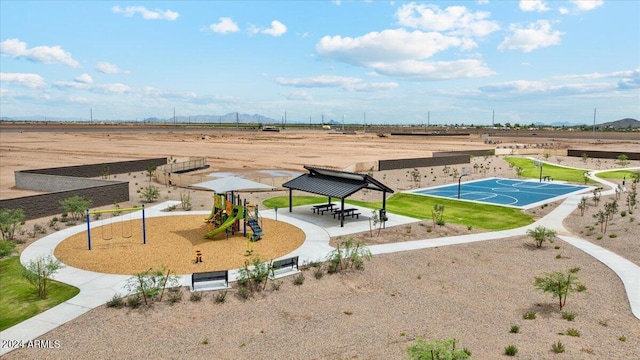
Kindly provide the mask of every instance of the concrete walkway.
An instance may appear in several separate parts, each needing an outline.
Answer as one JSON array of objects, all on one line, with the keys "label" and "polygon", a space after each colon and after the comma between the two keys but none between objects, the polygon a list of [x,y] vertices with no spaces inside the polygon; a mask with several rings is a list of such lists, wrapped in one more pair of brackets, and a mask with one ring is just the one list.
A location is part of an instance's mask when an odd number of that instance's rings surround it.
[{"label": "concrete walkway", "polygon": [[[569,197],[559,206],[543,218],[534,223],[524,227],[502,231],[378,245],[368,247],[374,255],[466,243],[491,240],[525,235],[527,230],[532,229],[539,225],[556,230],[561,239],[589,254],[613,270],[621,279],[625,288],[633,315],[640,320],[640,267],[620,256],[594,244],[571,235],[562,224],[563,219],[573,212],[583,196],[593,196],[590,194],[577,194]],[[80,288],[80,292],[77,296],[51,309],[18,324],[0,333],[0,339],[5,340],[28,341],[43,335],[61,325],[91,310],[104,304],[116,294],[129,294],[125,286],[129,276],[98,273],[66,266],[55,274],[54,279]],[[328,215],[313,214],[310,206],[295,207],[291,213],[283,209],[260,211],[263,217],[286,222],[303,229],[306,239],[302,246],[284,257],[299,256],[301,262],[324,260],[333,249],[329,244],[330,238],[369,230],[371,209],[357,208],[361,214],[358,219],[347,218],[344,228],[339,226],[339,221]],[[61,241],[74,234],[86,231],[86,225],[78,225],[47,236],[33,243],[22,252],[20,261],[24,264],[42,255],[52,255],[55,248]],[[146,217],[167,216],[162,210],[171,205],[179,205],[178,201],[170,201],[146,209]],[[386,225],[390,227],[415,222],[415,219],[388,213],[389,220]],[[615,184],[596,178],[594,172],[590,175],[593,179],[611,188],[602,192],[603,195],[615,193]],[[190,286],[190,274],[181,275],[181,285]],[[193,211],[189,212],[174,212],[171,214],[197,214],[208,215],[209,211]],[[229,274],[231,282],[237,278],[238,270],[232,270]],[[13,350],[4,346],[0,351],[0,356]],[[101,226],[104,220],[92,222],[92,227]]]}]

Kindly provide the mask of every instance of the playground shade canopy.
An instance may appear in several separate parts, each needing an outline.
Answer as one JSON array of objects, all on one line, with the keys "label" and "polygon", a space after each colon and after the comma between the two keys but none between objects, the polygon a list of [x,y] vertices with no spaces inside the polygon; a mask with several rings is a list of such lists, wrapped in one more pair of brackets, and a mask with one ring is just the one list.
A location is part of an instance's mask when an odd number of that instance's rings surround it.
[{"label": "playground shade canopy", "polygon": [[212,190],[218,193],[247,190],[258,190],[267,189],[272,190],[275,188],[272,186],[238,177],[234,176],[229,176],[194,184],[187,186],[190,188],[196,188]]}]

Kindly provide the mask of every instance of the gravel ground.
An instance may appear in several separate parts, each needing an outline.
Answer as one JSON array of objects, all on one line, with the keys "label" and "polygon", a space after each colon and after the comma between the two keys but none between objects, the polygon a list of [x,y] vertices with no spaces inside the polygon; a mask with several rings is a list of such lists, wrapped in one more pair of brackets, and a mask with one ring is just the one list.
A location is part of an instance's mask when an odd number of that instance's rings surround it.
[{"label": "gravel ground", "polygon": [[[20,349],[5,355],[6,359],[45,358],[50,359],[163,358],[268,359],[285,357],[297,359],[406,359],[406,348],[417,338],[456,338],[458,346],[468,348],[475,359],[494,359],[502,357],[506,346],[516,345],[519,359],[640,359],[640,323],[631,313],[624,289],[618,277],[603,264],[560,240],[536,250],[531,240],[525,237],[514,238],[375,256],[362,270],[314,278],[314,269],[304,271],[305,281],[301,286],[294,285],[291,278],[283,278],[278,291],[271,287],[247,300],[240,300],[237,289],[230,290],[223,304],[214,303],[215,293],[205,293],[201,302],[192,302],[185,288],[182,301],[172,305],[166,302],[138,309],[99,307],[43,336],[41,340],[60,340],[60,349]],[[592,206],[584,216],[574,212],[564,223],[573,233],[624,256],[638,264],[638,223],[618,216],[600,241],[597,228],[588,236],[584,232],[587,226],[593,225]],[[569,269],[580,266],[578,276],[588,291],[570,295],[564,310],[575,314],[575,321],[563,320],[555,299],[534,290],[533,279],[543,272]],[[373,174],[396,189],[413,187],[404,170]],[[513,171],[498,157],[490,176],[514,177]],[[210,193],[201,193],[193,196],[194,209],[210,208]],[[275,194],[271,193],[247,193],[240,195],[256,203]],[[585,167],[580,159],[561,157],[562,165]],[[559,355],[552,352],[551,345],[558,341],[565,345],[566,353]],[[163,199],[179,199],[179,195],[163,189]],[[524,320],[521,315],[531,311],[537,312],[536,320]],[[378,200],[379,193],[358,194],[360,198]],[[570,328],[578,329],[580,337],[561,335]],[[509,333],[511,325],[520,325],[520,334]],[[445,181],[444,176],[439,177],[428,185],[436,185]],[[394,232],[390,231],[389,241],[396,241]],[[538,215],[542,215],[542,209],[533,209]],[[604,162],[602,168],[615,166]]]}]

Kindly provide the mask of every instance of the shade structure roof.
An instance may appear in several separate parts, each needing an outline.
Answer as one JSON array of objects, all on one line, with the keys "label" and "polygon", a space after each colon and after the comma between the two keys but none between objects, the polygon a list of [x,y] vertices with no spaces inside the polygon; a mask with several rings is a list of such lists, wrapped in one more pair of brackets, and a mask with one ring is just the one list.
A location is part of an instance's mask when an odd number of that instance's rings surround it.
[{"label": "shade structure roof", "polygon": [[272,186],[238,177],[234,176],[228,176],[221,178],[215,179],[204,182],[194,184],[187,186],[190,188],[198,188],[212,190],[218,193],[233,191],[250,190],[257,190],[274,189],[274,187]]},{"label": "shade structure roof", "polygon": [[283,184],[283,187],[321,195],[339,198],[345,198],[362,189],[368,189],[385,192],[393,193],[393,190],[368,175],[320,168],[304,166],[310,173],[301,175]]}]

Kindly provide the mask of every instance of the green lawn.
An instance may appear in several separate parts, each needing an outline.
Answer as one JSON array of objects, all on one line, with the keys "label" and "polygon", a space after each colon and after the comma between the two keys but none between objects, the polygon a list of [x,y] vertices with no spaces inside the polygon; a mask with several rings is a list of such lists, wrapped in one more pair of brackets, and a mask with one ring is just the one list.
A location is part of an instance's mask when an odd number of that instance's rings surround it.
[{"label": "green lawn", "polygon": [[[426,196],[403,193],[398,193],[388,199],[386,205],[388,212],[420,219],[431,219],[432,215],[431,211],[435,204],[445,205],[444,218],[445,222],[465,225],[488,230],[502,230],[520,227],[533,223],[534,219],[530,216],[517,209],[499,206],[444,199]],[[262,202],[267,206],[288,207],[288,196],[281,196],[269,199]],[[382,207],[382,202],[366,202],[351,200],[345,200],[346,203],[378,210]],[[327,198],[319,196],[303,196],[300,205],[320,203],[326,202]],[[294,197],[293,202],[296,207],[298,197]],[[313,198],[317,201],[309,202]]]},{"label": "green lawn", "polygon": [[[542,176],[551,176],[554,180],[558,180],[584,184],[584,173],[588,170],[582,169],[574,169],[556,166],[544,163],[542,169]],[[506,157],[504,160],[511,164],[516,168],[519,167],[523,168],[522,177],[529,178],[539,179],[540,175],[540,168],[534,166],[531,159],[511,157]],[[593,182],[591,179],[589,182]]]},{"label": "green lawn", "polygon": [[[293,206],[299,206],[306,205],[319,204],[327,202],[328,198],[325,196],[294,196],[292,199]],[[278,196],[263,201],[263,205],[267,208],[271,208],[271,209],[276,207],[281,208],[289,208],[289,196]]]},{"label": "green lawn", "polygon": [[43,300],[38,297],[37,291],[21,274],[23,267],[20,263],[19,257],[11,257],[0,261],[0,315],[0,332],[12,326],[51,308],[73,297],[79,293],[79,289],[68,285],[53,281],[49,282],[48,298]]},{"label": "green lawn", "polygon": [[612,170],[614,171],[610,171],[599,173],[595,176],[605,179],[617,179],[621,180],[625,178],[625,176],[627,180],[631,180],[635,172],[636,174],[640,172],[640,171],[624,170]]}]

